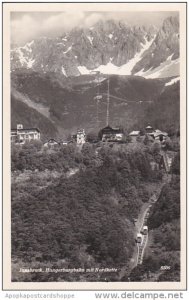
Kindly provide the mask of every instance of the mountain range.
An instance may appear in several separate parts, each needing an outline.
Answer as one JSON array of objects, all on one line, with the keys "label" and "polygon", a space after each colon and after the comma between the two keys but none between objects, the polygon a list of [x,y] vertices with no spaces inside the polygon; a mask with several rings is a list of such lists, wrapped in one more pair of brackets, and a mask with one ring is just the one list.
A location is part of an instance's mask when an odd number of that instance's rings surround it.
[{"label": "mountain range", "polygon": [[93,27],[87,28],[74,28],[69,32],[58,37],[50,38],[44,37],[33,40],[22,47],[17,47],[11,50],[11,64],[12,70],[23,68],[31,69],[36,72],[45,73],[53,72],[58,73],[66,77],[88,74],[93,71],[99,71],[105,74],[130,75],[137,75],[149,78],[160,78],[179,75],[179,21],[177,17],[168,17],[159,29],[152,26],[148,28],[143,27],[129,26],[125,22],[110,20],[97,22]]},{"label": "mountain range", "polygon": [[[179,127],[179,71],[179,21],[177,17],[170,17],[165,20],[160,28],[129,26],[123,22],[111,20],[98,22],[91,28],[75,28],[59,37],[48,38],[44,37],[36,39],[23,46],[15,47],[11,50],[11,126],[15,127],[17,123],[22,123],[26,127],[38,127],[44,139],[55,137],[64,137],[76,131],[78,127],[83,127],[88,132],[99,129],[106,125],[107,93],[109,83],[110,101],[110,126],[122,126],[128,130],[136,130],[150,122],[165,131],[170,127]],[[99,103],[98,124],[97,123],[97,104],[95,96],[101,94],[101,99]],[[154,111],[159,111],[158,117]],[[170,109],[171,103],[174,106]]]}]

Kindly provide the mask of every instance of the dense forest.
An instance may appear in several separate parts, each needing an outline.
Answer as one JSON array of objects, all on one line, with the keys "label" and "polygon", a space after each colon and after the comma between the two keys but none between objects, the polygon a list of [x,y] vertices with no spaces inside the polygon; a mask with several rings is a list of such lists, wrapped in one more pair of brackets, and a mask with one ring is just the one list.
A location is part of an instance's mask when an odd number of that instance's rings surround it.
[{"label": "dense forest", "polygon": [[[122,268],[130,264],[135,245],[134,229],[134,220],[138,215],[142,206],[149,199],[152,185],[162,181],[162,171],[152,171],[149,160],[158,152],[140,142],[139,147],[128,145],[103,145],[99,143],[95,145],[87,143],[81,149],[74,145],[59,147],[52,149],[46,149],[39,143],[29,143],[21,147],[17,146],[12,147],[12,260],[12,281],[84,281],[119,280],[119,273]],[[95,267],[108,268],[117,268],[117,272],[109,273],[47,273],[43,272],[35,273],[21,273],[19,268],[37,268],[91,268]]]}]

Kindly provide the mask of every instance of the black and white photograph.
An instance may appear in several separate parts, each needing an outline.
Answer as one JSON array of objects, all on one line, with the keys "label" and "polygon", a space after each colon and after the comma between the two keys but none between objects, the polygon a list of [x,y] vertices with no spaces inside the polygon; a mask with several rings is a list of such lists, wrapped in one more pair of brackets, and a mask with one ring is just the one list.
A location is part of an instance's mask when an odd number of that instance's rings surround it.
[{"label": "black and white photograph", "polygon": [[7,131],[10,147],[10,203],[11,283],[59,283],[63,284],[75,282],[112,284],[121,283],[124,288],[137,282],[140,288],[151,282],[152,289],[163,284],[173,286],[185,282],[185,266],[180,256],[186,252],[181,236],[185,237],[185,227],[181,221],[185,220],[186,198],[181,196],[181,174],[180,161],[186,158],[180,155],[182,148],[181,140],[185,142],[185,128],[181,125],[182,113],[185,121],[185,111],[180,111],[186,101],[185,96],[181,97],[181,83],[183,79],[180,69],[181,58],[181,48],[180,37],[184,34],[181,30],[182,19],[179,8],[185,11],[185,4],[178,4],[178,9],[166,8],[161,3],[161,9],[157,9],[155,3],[151,10],[143,4],[142,9],[120,9],[118,4],[114,3],[113,10],[108,9],[112,4],[104,3],[101,11],[100,3],[86,10],[78,3],[72,3],[73,10],[61,9],[39,9],[36,2],[34,10],[27,8],[10,10],[10,51],[9,55],[10,73],[10,94],[6,101],[10,107],[9,132]]}]

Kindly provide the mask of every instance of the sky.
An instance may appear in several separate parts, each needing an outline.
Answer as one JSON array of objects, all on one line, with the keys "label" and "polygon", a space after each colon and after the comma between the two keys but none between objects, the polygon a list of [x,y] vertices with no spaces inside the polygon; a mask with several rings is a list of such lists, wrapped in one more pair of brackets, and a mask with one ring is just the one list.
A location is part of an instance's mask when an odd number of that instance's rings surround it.
[{"label": "sky", "polygon": [[37,38],[47,36],[45,37],[50,37],[59,36],[75,27],[89,27],[94,25],[97,21],[102,20],[111,19],[124,21],[130,25],[147,26],[154,25],[158,27],[161,25],[164,19],[170,16],[175,16],[177,12],[122,12],[86,12],[78,11],[77,13],[67,12],[15,12],[11,14],[11,43],[19,45],[24,45],[25,43]]}]

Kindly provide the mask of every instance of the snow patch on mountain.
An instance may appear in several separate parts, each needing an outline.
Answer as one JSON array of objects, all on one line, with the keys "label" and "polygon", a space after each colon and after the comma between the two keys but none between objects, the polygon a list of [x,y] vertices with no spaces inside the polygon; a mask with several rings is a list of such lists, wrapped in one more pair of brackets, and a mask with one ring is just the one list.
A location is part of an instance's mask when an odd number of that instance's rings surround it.
[{"label": "snow patch on mountain", "polygon": [[169,86],[175,83],[180,80],[180,76],[177,77],[172,79],[168,82],[164,85],[166,86]]},{"label": "snow patch on mountain", "polygon": [[35,59],[29,58],[25,56],[24,57],[24,52],[22,50],[23,48],[25,49],[27,48],[26,45],[23,47],[20,47],[16,49],[16,53],[18,54],[20,63],[21,63],[21,65],[27,68],[31,68],[33,65],[35,61]]},{"label": "snow patch on mountain", "polygon": [[88,40],[89,40],[91,45],[93,45],[93,42],[92,44],[93,40],[93,37],[89,36],[87,36]]},{"label": "snow patch on mountain", "polygon": [[34,40],[32,40],[32,41],[27,43],[27,44],[30,48],[31,46],[32,45],[34,44]]},{"label": "snow patch on mountain", "polygon": [[64,67],[62,65],[62,72],[65,77],[67,77],[67,75]]},{"label": "snow patch on mountain", "polygon": [[96,69],[94,70],[99,71],[102,73],[106,74],[110,73],[120,75],[131,75],[131,72],[133,68],[141,59],[143,54],[152,44],[155,38],[155,36],[149,41],[148,42],[146,36],[145,39],[145,44],[140,43],[142,47],[140,51],[137,53],[135,55],[130,61],[120,67],[118,67],[114,65],[110,62],[106,65],[101,65]]},{"label": "snow patch on mountain", "polygon": [[[108,74],[127,75],[131,75],[131,72],[136,63],[140,61],[144,52],[151,46],[155,38],[155,35],[149,42],[145,36],[145,43],[143,44],[141,43],[142,49],[137,53],[135,55],[130,61],[123,65],[119,67],[111,63],[112,59],[111,57],[110,61],[105,65],[101,65],[97,68],[93,70],[95,71],[98,71],[103,74]],[[91,71],[89,70],[84,66],[79,66],[78,68],[80,72],[82,75],[86,74],[90,74]]]},{"label": "snow patch on mountain", "polygon": [[85,66],[78,66],[78,69],[81,75],[87,75],[91,73],[90,69],[89,71]]},{"label": "snow patch on mountain", "polygon": [[32,52],[31,45],[35,42],[33,41],[30,42],[25,44],[25,46],[19,48],[21,49],[19,50],[23,49],[31,53]]},{"label": "snow patch on mountain", "polygon": [[64,54],[68,53],[70,50],[71,52],[72,46],[71,46],[69,47],[68,48],[66,51],[63,51]]},{"label": "snow patch on mountain", "polygon": [[27,64],[27,68],[32,68],[33,65],[35,61],[35,59],[31,60],[33,59],[28,59]]},{"label": "snow patch on mountain", "polygon": [[[145,69],[140,70],[139,72],[135,73],[135,75],[140,76],[147,78],[160,78],[167,77],[168,75],[167,73],[171,71],[174,73],[176,72],[175,76],[176,74],[177,76],[179,72],[178,67],[179,69],[179,59],[173,60],[172,62],[172,58],[174,54],[171,54],[171,55],[167,57],[166,61],[162,63],[158,67],[153,69],[152,67],[146,71],[143,70]],[[174,77],[174,74],[173,75]]]},{"label": "snow patch on mountain", "polygon": [[135,75],[144,77],[145,78],[149,79],[158,78],[162,78],[172,76],[177,76],[179,73],[179,59],[173,60],[172,62],[172,58],[173,54],[169,56],[165,62],[161,63],[158,67],[153,69],[151,68],[148,70],[144,72],[143,69],[135,74]]},{"label": "snow patch on mountain", "polygon": [[20,47],[16,49],[16,53],[18,54],[19,58],[19,60],[22,66],[24,66],[24,64],[27,64],[27,61],[23,54],[23,52],[22,52]]}]

